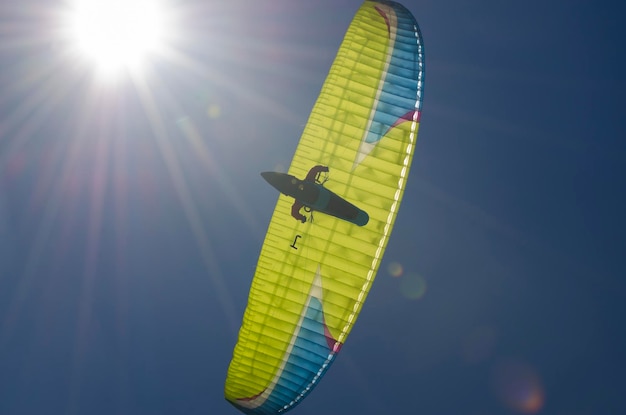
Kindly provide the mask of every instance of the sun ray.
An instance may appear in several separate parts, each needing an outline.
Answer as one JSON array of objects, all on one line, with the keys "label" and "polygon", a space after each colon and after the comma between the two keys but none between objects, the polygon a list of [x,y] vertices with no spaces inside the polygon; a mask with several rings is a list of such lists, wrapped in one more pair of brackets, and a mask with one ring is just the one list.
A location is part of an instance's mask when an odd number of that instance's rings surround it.
[{"label": "sun ray", "polygon": [[144,79],[134,78],[133,82],[136,88],[147,119],[152,130],[156,144],[164,160],[175,190],[198,246],[205,268],[215,286],[224,311],[232,327],[237,327],[237,314],[232,297],[224,280],[222,272],[219,268],[217,259],[209,238],[204,228],[201,217],[185,179],[178,159],[174,150],[169,143],[169,137],[159,109],[151,93],[151,89]]}]

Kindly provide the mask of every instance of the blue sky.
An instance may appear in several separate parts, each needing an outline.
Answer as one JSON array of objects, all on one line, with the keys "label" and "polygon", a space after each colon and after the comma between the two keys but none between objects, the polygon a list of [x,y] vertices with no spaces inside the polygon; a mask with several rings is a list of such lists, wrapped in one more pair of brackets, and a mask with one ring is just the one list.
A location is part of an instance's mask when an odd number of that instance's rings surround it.
[{"label": "blue sky", "polygon": [[[179,31],[172,47],[179,55],[156,57],[139,79],[123,78],[108,84],[97,81],[86,63],[70,59],[56,36],[62,2],[23,0],[0,4],[0,374],[0,414],[236,414],[223,397],[223,384],[264,234],[278,195],[258,173],[288,166],[309,113],[359,1],[171,1]],[[625,118],[626,68],[623,52],[623,6],[609,1],[450,2],[406,1],[424,35],[427,68],[423,116],[416,153],[405,196],[380,272],[353,332],[323,382],[291,413],[366,414],[392,413],[441,414],[615,414],[625,412],[624,260]]]}]

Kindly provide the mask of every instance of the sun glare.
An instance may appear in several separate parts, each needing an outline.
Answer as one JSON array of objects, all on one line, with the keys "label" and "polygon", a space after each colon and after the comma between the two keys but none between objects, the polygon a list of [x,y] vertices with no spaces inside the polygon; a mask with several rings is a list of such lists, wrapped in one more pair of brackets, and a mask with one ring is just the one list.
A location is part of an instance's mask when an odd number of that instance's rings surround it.
[{"label": "sun glare", "polygon": [[161,46],[163,27],[162,12],[159,8],[159,1],[155,0],[75,0],[71,14],[71,34],[80,51],[94,61],[100,70],[107,72],[115,71],[123,68],[132,69],[139,65],[151,52],[155,52]]}]

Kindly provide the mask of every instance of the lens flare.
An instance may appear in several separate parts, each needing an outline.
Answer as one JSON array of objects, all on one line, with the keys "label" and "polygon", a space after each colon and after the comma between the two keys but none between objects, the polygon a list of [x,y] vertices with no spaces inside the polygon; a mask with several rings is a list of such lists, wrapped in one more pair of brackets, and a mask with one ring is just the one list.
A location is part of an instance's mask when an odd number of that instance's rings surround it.
[{"label": "lens flare", "polygon": [[544,404],[545,398],[543,387],[538,374],[530,365],[516,360],[508,360],[498,363],[494,369],[492,380],[495,391],[499,399],[508,407],[519,412],[526,414],[534,414],[540,411]]},{"label": "lens flare", "polygon": [[403,268],[401,264],[397,262],[391,262],[388,266],[388,270],[389,274],[393,277],[400,277],[403,273]]},{"label": "lens flare", "polygon": [[221,108],[219,105],[215,104],[210,104],[207,109],[207,116],[211,119],[216,119],[220,117],[221,113]]}]

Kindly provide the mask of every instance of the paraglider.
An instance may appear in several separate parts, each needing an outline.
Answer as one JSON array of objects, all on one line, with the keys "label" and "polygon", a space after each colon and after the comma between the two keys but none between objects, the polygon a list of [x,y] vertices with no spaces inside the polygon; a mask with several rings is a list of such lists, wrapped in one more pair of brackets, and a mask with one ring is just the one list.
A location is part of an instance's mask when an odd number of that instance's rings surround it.
[{"label": "paraglider", "polygon": [[277,414],[293,408],[314,388],[339,353],[357,318],[377,273],[399,209],[414,153],[422,106],[424,82],[424,46],[419,27],[410,12],[399,3],[384,1],[365,1],[351,23],[303,132],[288,173],[266,172],[261,174],[280,194],[262,247],[238,339],[229,368],[225,386],[225,398],[246,414]]}]

